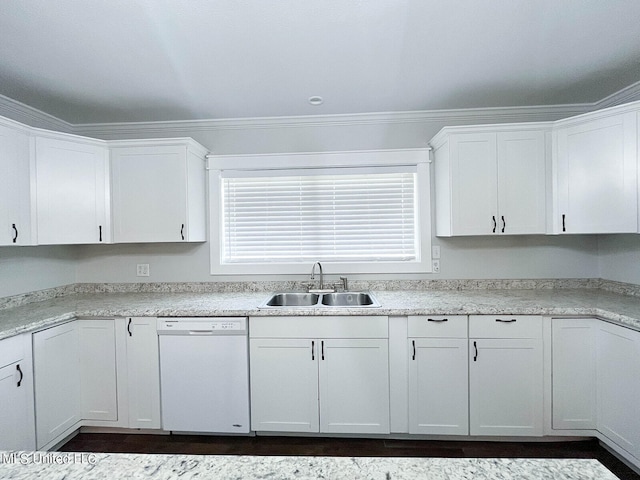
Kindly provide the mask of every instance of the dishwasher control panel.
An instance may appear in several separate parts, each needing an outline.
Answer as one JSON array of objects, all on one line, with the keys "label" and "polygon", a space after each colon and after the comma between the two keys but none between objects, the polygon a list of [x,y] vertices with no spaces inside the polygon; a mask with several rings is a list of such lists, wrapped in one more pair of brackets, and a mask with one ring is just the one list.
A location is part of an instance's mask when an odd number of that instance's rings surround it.
[{"label": "dishwasher control panel", "polygon": [[171,317],[169,318],[158,318],[157,325],[157,331],[158,335],[247,335],[247,317]]}]

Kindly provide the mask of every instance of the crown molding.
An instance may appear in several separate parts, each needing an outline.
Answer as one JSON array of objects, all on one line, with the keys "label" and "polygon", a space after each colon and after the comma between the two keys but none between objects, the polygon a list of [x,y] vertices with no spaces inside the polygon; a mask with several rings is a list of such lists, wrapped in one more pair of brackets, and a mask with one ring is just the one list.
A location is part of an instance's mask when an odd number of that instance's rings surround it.
[{"label": "crown molding", "polygon": [[3,95],[0,95],[0,114],[15,121],[37,128],[48,129],[72,134],[75,126],[54,116]]},{"label": "crown molding", "polygon": [[567,105],[510,107],[433,110],[402,112],[387,112],[306,116],[261,117],[237,119],[217,119],[180,121],[79,124],[73,126],[74,134],[94,136],[107,139],[141,135],[165,135],[170,131],[172,135],[187,134],[198,131],[321,127],[424,123],[453,123],[457,124],[474,123],[526,122],[551,121],[588,112],[593,109],[592,104],[571,104]]},{"label": "crown molding", "polygon": [[195,132],[226,130],[271,129],[372,125],[430,123],[458,125],[518,122],[535,122],[554,121],[633,101],[640,100],[640,81],[596,102],[591,103],[538,106],[479,108],[433,110],[302,116],[260,117],[233,119],[213,119],[166,121],[73,124],[0,94],[0,115],[31,126],[108,140],[160,136],[191,136]]},{"label": "crown molding", "polygon": [[620,105],[622,104],[640,100],[640,81],[639,81],[612,94],[599,101],[594,104],[594,110]]}]

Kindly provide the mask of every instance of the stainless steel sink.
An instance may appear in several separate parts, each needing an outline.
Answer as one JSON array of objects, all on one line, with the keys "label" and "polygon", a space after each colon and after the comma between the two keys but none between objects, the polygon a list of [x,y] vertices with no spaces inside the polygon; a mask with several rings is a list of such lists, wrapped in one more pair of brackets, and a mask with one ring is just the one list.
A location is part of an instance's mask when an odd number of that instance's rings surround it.
[{"label": "stainless steel sink", "polygon": [[335,307],[380,307],[380,304],[370,292],[345,292],[318,294],[310,293],[284,292],[282,293],[274,293],[261,304],[258,308],[276,308],[299,307],[316,307],[320,308]]},{"label": "stainless steel sink", "polygon": [[313,306],[318,303],[319,295],[310,293],[275,293],[262,305],[269,307],[304,307]]},{"label": "stainless steel sink", "polygon": [[321,302],[323,306],[356,306],[360,307],[365,306],[371,307],[376,306],[377,302],[371,294],[367,292],[342,292],[338,293],[323,294]]}]

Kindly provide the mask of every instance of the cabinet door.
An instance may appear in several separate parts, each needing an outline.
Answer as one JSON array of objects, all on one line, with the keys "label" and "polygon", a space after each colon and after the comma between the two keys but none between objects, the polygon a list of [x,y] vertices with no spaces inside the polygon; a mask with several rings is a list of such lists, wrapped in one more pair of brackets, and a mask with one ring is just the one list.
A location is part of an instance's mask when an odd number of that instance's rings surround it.
[{"label": "cabinet door", "polygon": [[113,214],[114,242],[176,242],[188,240],[187,203],[187,168],[186,147],[174,146],[115,148],[111,150],[112,173]]},{"label": "cabinet door", "polygon": [[596,327],[598,319],[552,319],[552,424],[554,429],[596,429]]},{"label": "cabinet door", "polygon": [[161,427],[160,406],[160,375],[158,341],[156,326],[158,320],[154,317],[128,317],[127,322],[127,389],[129,397],[129,428],[140,428],[157,429]]},{"label": "cabinet door", "polygon": [[520,131],[518,132],[501,132],[497,134],[498,194],[498,232],[505,234],[544,234],[546,230],[546,193],[545,182],[546,160],[545,133],[541,131]]},{"label": "cabinet door", "polygon": [[35,393],[37,448],[41,449],[71,431],[81,421],[81,395],[78,323],[74,321],[33,334]]},{"label": "cabinet door", "polygon": [[451,434],[468,435],[469,431],[468,353],[467,352],[468,342],[466,338],[410,338],[409,347],[410,357],[409,366],[409,433],[432,434]]},{"label": "cabinet door", "polygon": [[[36,446],[35,441],[34,407],[33,390],[33,373],[31,358],[31,334],[26,334],[0,341],[0,395],[0,446],[0,450],[35,450]],[[3,355],[10,354],[14,361],[10,363]]]},{"label": "cabinet door", "polygon": [[620,233],[637,231],[637,192],[636,117],[635,113],[624,113],[557,130],[558,211],[561,232],[572,233]]},{"label": "cabinet door", "polygon": [[319,377],[320,383],[320,431],[328,433],[389,433],[389,388],[388,339],[332,339],[321,340],[320,347]]},{"label": "cabinet door", "polygon": [[318,364],[319,342],[311,339],[250,339],[250,346],[251,425],[253,431],[319,432],[318,394]]},{"label": "cabinet door", "polygon": [[640,405],[640,333],[621,327],[600,322],[598,330],[597,364],[598,406],[598,430],[615,443],[640,459],[640,418],[638,414],[638,405]]},{"label": "cabinet door", "polygon": [[83,420],[105,420],[114,421],[118,419],[116,360],[115,325],[113,320],[99,320],[78,320],[80,344],[80,360],[82,393],[81,398]]},{"label": "cabinet door", "polygon": [[108,164],[106,147],[92,144],[38,137],[35,142],[36,148],[35,152],[37,209],[37,232],[38,244],[82,244],[106,242],[110,240],[110,224],[108,218]]},{"label": "cabinet door", "polygon": [[30,243],[31,234],[30,215],[29,139],[27,134],[18,130],[0,125],[0,245],[26,245]]},{"label": "cabinet door", "polygon": [[530,339],[469,339],[470,421],[470,435],[535,436],[541,436],[543,428],[543,368],[542,341]]},{"label": "cabinet door", "polygon": [[485,235],[497,232],[497,176],[496,153],[496,134],[457,134],[451,136],[450,145],[451,164],[452,224],[453,235]]}]

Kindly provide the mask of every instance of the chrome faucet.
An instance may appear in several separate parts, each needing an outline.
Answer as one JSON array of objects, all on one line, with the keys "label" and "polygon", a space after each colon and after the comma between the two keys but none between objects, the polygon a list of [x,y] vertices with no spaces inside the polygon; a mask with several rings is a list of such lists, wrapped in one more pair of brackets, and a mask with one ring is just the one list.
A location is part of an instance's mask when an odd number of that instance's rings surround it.
[{"label": "chrome faucet", "polygon": [[312,268],[310,279],[311,281],[315,280],[315,272],[316,264],[319,268],[319,272],[320,276],[319,283],[319,290],[323,290],[324,288],[323,271],[322,266],[320,262],[315,262]]}]

